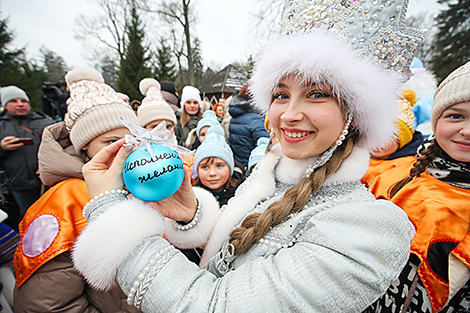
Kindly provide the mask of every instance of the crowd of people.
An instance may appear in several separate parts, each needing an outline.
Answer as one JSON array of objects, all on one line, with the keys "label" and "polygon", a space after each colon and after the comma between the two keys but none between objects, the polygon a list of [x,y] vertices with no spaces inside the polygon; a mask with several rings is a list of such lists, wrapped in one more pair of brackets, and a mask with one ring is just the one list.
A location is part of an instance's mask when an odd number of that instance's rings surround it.
[{"label": "crowd of people", "polygon": [[[470,312],[470,62],[455,70],[433,91],[433,102],[428,115],[430,133],[421,133],[414,111],[420,99],[405,81],[410,78],[416,60],[412,55],[423,35],[419,30],[408,30],[404,36],[398,19],[391,19],[386,10],[406,12],[407,1],[394,1],[381,8],[375,1],[340,2],[329,11],[316,1],[285,1],[281,31],[283,38],[265,49],[255,66],[251,80],[230,97],[210,106],[196,86],[185,86],[179,95],[174,83],[145,78],[137,83],[144,99],[132,101],[106,84],[100,72],[88,67],[75,67],[64,76],[70,95],[64,121],[53,121],[48,115],[31,109],[27,93],[16,86],[1,87],[0,140],[0,159],[4,177],[3,200],[17,203],[0,214],[1,245],[0,282],[4,284],[0,304],[18,312],[410,312]],[[157,202],[144,201],[129,193],[123,181],[123,167],[129,155],[137,149],[131,142],[137,128],[147,139],[176,150],[184,165],[184,179],[178,190],[168,198]],[[354,25],[367,26],[362,20],[348,17],[366,13],[378,21],[383,33],[360,31]],[[349,19],[334,33],[325,21],[330,15]],[[382,56],[361,48],[371,43],[392,49]],[[4,219],[17,209],[19,222]],[[394,49],[402,51],[399,62],[394,60]],[[334,11],[340,6],[345,10],[342,15]],[[5,274],[14,264],[14,274]]]}]

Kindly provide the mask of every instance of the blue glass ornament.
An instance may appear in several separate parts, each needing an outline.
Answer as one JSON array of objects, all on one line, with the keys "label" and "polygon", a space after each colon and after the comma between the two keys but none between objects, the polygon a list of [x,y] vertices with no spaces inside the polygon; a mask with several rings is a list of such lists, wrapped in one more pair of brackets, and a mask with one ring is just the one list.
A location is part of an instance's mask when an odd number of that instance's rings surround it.
[{"label": "blue glass ornament", "polygon": [[183,163],[179,156],[176,152],[169,148],[160,144],[150,144],[154,157],[142,147],[136,150],[130,154],[125,163],[123,169],[123,175],[124,183],[128,190],[136,197],[145,201],[158,201],[166,199],[175,193],[181,185],[184,177],[184,170]]}]

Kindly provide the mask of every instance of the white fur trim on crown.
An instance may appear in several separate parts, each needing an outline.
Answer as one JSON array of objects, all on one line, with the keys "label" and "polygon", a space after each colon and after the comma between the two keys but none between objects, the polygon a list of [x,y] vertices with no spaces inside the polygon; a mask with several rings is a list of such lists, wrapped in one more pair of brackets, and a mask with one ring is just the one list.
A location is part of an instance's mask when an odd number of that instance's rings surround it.
[{"label": "white fur trim on crown", "polygon": [[154,209],[147,204],[137,199],[133,199],[128,201],[124,201],[114,206],[100,216],[86,227],[76,241],[73,251],[73,259],[75,268],[96,288],[100,290],[108,290],[115,286],[115,280],[119,266],[127,259],[142,242],[146,238],[157,235],[163,234],[163,217]]},{"label": "white fur trim on crown", "polygon": [[145,96],[147,95],[147,91],[152,87],[156,88],[159,93],[161,91],[161,87],[160,83],[156,80],[151,78],[146,78],[142,80],[141,80],[139,84],[139,89],[141,93]]},{"label": "white fur trim on crown", "polygon": [[361,145],[369,149],[381,146],[392,137],[395,129],[394,122],[396,117],[399,113],[399,104],[397,98],[401,78],[399,74],[384,70],[365,59],[358,58],[354,50],[330,35],[319,32],[315,32],[302,37],[287,37],[266,50],[255,67],[254,74],[250,81],[250,90],[254,97],[255,105],[265,112],[269,109],[273,92],[280,80],[290,74],[297,75],[303,79],[308,79],[314,82],[327,82],[333,89],[333,93],[347,104],[347,113],[352,115],[354,123],[361,133],[362,139]]},{"label": "white fur trim on crown", "polygon": [[200,247],[201,246],[205,246],[216,222],[219,217],[219,205],[216,199],[210,192],[198,187],[192,187],[201,206],[201,219],[196,226],[188,230],[179,230],[175,228],[172,220],[166,219],[165,222],[165,234],[168,241],[173,245],[179,248],[187,249]]},{"label": "white fur trim on crown", "polygon": [[93,68],[89,67],[75,67],[65,75],[65,78],[66,82],[69,87],[74,83],[84,80],[96,81],[96,82],[100,83],[104,83],[104,80],[102,76],[98,71]]}]

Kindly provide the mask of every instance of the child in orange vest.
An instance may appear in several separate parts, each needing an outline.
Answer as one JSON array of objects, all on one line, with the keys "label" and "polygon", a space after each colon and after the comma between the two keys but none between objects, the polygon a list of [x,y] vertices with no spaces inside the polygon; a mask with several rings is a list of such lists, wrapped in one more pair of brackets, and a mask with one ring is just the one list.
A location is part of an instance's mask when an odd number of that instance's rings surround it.
[{"label": "child in orange vest", "polygon": [[431,124],[435,137],[425,144],[416,162],[401,165],[378,176],[369,188],[378,197],[388,198],[403,209],[408,215],[415,228],[416,233],[411,243],[410,259],[399,278],[375,305],[371,312],[468,312],[470,308],[470,235],[469,230],[470,218],[470,62],[449,75],[437,89],[431,114]]}]

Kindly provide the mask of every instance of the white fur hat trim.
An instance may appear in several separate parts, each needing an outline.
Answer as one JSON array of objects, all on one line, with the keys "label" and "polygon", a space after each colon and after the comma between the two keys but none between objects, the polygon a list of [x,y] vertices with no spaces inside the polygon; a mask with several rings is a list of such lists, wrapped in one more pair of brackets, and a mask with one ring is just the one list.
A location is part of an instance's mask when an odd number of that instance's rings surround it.
[{"label": "white fur hat trim", "polygon": [[361,146],[369,149],[381,146],[393,137],[395,119],[399,112],[399,103],[397,97],[399,90],[401,78],[398,74],[385,70],[363,58],[359,58],[354,50],[331,35],[320,32],[316,32],[303,37],[288,37],[266,49],[256,66],[250,82],[250,89],[255,101],[255,105],[265,112],[269,109],[273,93],[280,80],[290,74],[297,75],[303,79],[308,79],[314,82],[321,82],[329,84],[333,88],[333,93],[345,103],[347,108],[347,114],[353,118],[354,125],[359,129],[362,139]]}]

